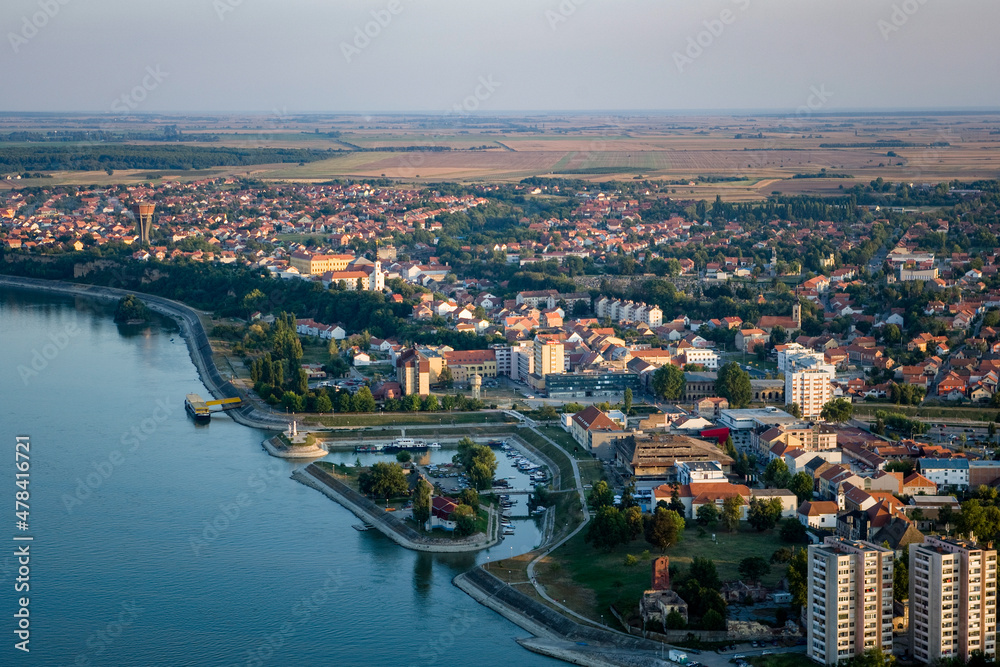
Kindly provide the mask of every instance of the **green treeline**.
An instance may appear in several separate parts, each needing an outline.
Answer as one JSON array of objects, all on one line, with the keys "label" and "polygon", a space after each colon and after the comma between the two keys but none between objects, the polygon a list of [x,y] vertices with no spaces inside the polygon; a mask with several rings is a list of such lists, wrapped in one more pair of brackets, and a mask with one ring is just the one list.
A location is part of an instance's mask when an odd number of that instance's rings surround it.
[{"label": "green treeline", "polygon": [[303,149],[213,147],[199,147],[184,145],[171,145],[153,146],[120,144],[106,145],[68,145],[46,144],[26,146],[0,146],[0,172],[47,171],[95,171],[109,169],[153,169],[186,170],[223,166],[239,166],[272,163],[309,162],[325,159],[340,151]]}]

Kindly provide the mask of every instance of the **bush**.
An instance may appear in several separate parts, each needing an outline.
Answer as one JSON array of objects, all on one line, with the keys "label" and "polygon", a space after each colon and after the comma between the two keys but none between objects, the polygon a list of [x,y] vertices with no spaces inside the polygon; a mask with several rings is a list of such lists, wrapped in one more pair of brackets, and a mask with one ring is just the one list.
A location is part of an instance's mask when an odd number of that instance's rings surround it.
[{"label": "bush", "polygon": [[624,558],[624,566],[629,567],[636,565],[639,561],[637,557],[631,554],[626,554]]}]

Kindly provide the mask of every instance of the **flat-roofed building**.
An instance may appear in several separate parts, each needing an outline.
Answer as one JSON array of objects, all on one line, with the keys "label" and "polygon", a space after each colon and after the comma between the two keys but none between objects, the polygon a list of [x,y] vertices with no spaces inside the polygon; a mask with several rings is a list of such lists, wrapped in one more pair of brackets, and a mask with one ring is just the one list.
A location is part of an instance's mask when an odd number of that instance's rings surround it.
[{"label": "flat-roofed building", "polygon": [[989,661],[996,657],[996,611],[997,551],[983,547],[972,540],[927,536],[922,544],[912,544],[909,551],[909,586],[910,626],[912,653],[918,661],[928,663],[944,658],[956,657],[966,663],[974,651],[981,651]]},{"label": "flat-roofed building", "polygon": [[826,537],[823,543],[808,546],[808,591],[806,607],[807,655],[819,664],[832,665],[875,648],[892,653],[893,585],[894,551],[865,541],[850,540],[840,537]]}]

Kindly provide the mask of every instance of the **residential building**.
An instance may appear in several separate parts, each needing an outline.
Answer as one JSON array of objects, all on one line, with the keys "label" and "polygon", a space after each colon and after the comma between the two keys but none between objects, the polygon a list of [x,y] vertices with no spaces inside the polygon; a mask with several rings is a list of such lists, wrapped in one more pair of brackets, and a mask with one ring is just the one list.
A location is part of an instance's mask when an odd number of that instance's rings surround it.
[{"label": "residential building", "polygon": [[404,352],[398,356],[396,362],[397,380],[404,395],[415,394],[426,396],[430,393],[430,361],[417,350],[411,349]]},{"label": "residential building", "polygon": [[824,665],[835,664],[871,649],[878,649],[892,653],[893,583],[894,551],[868,542],[851,540],[840,537],[827,537],[822,544],[808,546],[808,594],[806,608],[807,656]]},{"label": "residential building", "polygon": [[966,663],[974,651],[981,651],[989,661],[996,657],[996,611],[997,551],[980,546],[972,540],[927,536],[922,544],[911,545],[909,552],[909,586],[910,626],[912,653],[918,661],[928,663],[944,658],[956,657]]},{"label": "residential building", "polygon": [[735,446],[740,449],[749,450],[753,445],[753,436],[762,432],[773,426],[788,425],[798,423],[800,420],[785,412],[775,407],[752,409],[724,409],[720,411],[719,425],[729,429]]},{"label": "residential building", "polygon": [[483,377],[497,377],[497,367],[496,350],[489,350],[448,351],[443,353],[446,365],[451,370],[453,382],[465,384],[473,374],[478,374]]},{"label": "residential building", "polygon": [[798,404],[803,418],[818,418],[824,404],[833,399],[832,374],[825,369],[815,368],[806,368],[801,370],[785,373],[785,405]]},{"label": "residential building", "polygon": [[693,482],[726,482],[728,481],[722,468],[718,461],[678,461],[675,466],[677,473],[677,479],[679,484],[690,484]]},{"label": "residential building", "polygon": [[962,458],[919,458],[918,464],[921,475],[932,482],[939,488],[946,486],[954,486],[958,488],[967,488],[969,484],[969,460]]},{"label": "residential building", "polygon": [[592,453],[604,460],[610,459],[613,451],[614,440],[623,434],[623,427],[595,406],[590,406],[583,410],[573,415],[570,421],[570,432],[578,443]]}]

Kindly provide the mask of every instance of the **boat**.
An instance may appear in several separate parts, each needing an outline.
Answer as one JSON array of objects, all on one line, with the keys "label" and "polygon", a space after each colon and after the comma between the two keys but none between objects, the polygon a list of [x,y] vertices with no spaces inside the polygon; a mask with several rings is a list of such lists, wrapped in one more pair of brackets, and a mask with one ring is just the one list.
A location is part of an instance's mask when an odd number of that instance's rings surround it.
[{"label": "boat", "polygon": [[433,449],[440,449],[441,447],[440,443],[435,442],[428,445],[428,448]]},{"label": "boat", "polygon": [[372,526],[367,524],[352,524],[352,527],[360,532],[363,532],[368,530],[373,527]]},{"label": "boat", "polygon": [[384,447],[383,445],[358,445],[354,448],[355,453],[377,453],[383,451]]},{"label": "boat", "polygon": [[185,400],[185,408],[189,415],[197,422],[208,422],[211,418],[211,414],[208,407],[199,394],[187,394]]},{"label": "boat", "polygon": [[515,534],[515,532],[513,528],[511,528],[505,527],[503,531],[504,536],[505,535],[511,535]]}]

